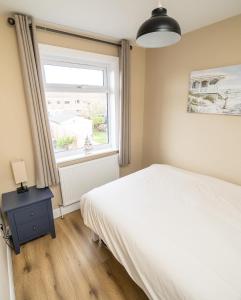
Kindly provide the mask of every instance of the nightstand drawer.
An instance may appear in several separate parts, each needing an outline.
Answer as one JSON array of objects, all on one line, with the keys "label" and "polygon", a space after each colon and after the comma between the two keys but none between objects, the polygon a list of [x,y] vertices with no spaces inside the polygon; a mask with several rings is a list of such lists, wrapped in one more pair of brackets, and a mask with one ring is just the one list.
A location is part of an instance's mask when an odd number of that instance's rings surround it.
[{"label": "nightstand drawer", "polygon": [[14,212],[14,218],[17,225],[19,225],[30,222],[36,219],[45,215],[46,215],[47,211],[47,202],[43,202],[45,203],[37,204],[33,205],[18,209]]},{"label": "nightstand drawer", "polygon": [[45,215],[43,218],[35,219],[34,221],[20,225],[18,226],[17,231],[20,242],[24,242],[37,237],[45,234],[49,232],[49,221],[47,217]]}]

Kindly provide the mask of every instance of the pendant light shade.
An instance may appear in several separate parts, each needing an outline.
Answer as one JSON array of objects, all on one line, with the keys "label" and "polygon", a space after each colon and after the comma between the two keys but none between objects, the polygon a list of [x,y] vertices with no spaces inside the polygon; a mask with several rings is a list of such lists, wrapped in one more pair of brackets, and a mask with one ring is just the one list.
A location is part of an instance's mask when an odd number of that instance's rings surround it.
[{"label": "pendant light shade", "polygon": [[179,25],[177,21],[167,15],[167,10],[162,7],[158,7],[152,11],[152,15],[151,18],[147,20],[143,23],[138,31],[136,41],[139,46],[147,48],[156,48],[168,46],[178,42],[181,38],[181,30]]}]

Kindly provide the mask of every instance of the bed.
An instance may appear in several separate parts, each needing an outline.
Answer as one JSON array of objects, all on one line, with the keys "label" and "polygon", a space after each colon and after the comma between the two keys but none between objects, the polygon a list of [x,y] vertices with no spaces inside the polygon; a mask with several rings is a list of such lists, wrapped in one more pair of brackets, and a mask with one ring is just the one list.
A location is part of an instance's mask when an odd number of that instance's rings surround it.
[{"label": "bed", "polygon": [[133,279],[145,292],[150,299],[175,300],[241,300],[241,186],[169,166],[156,164],[147,168],[92,190],[83,196],[80,204],[84,223],[104,241],[117,260],[122,264]]}]

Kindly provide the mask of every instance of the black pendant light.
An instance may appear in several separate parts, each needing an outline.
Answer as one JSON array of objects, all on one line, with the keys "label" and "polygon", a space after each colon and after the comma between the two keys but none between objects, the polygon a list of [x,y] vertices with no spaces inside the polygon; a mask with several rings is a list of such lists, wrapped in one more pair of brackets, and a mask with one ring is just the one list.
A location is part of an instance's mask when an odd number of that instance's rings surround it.
[{"label": "black pendant light", "polygon": [[139,46],[146,48],[154,48],[165,47],[171,45],[180,41],[181,37],[181,30],[179,25],[177,21],[167,15],[167,10],[160,5],[160,6],[152,11],[152,15],[150,19],[146,20],[141,26],[138,31],[136,41]]}]

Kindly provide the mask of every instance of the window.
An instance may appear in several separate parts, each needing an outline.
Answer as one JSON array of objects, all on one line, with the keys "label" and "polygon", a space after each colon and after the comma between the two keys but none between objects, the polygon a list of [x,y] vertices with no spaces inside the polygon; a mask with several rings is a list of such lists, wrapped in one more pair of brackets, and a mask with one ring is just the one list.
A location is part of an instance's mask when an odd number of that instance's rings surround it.
[{"label": "window", "polygon": [[57,162],[67,158],[82,156],[87,153],[102,150],[117,149],[118,126],[118,58],[109,56],[90,53],[79,51],[44,45],[39,45],[40,51],[45,90],[46,100],[51,133],[56,158]]},{"label": "window", "polygon": [[93,65],[93,69],[89,68],[86,66],[77,67],[79,66],[71,66],[61,65],[63,66],[55,65],[51,65],[45,64],[44,68],[46,83],[49,84],[53,84],[76,85],[87,85],[91,86],[104,87],[104,70],[94,69],[98,67]]}]

